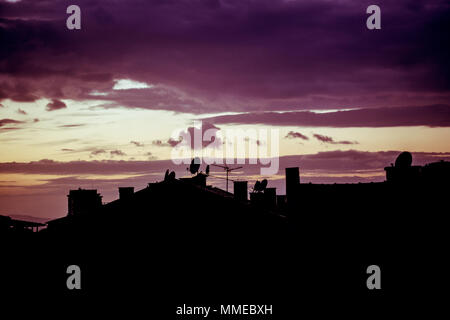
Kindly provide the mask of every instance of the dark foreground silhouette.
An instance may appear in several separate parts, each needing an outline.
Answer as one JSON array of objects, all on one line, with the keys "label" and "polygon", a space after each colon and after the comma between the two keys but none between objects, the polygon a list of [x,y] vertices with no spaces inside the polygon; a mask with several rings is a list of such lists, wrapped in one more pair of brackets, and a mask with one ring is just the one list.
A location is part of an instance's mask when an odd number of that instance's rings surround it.
[{"label": "dark foreground silhouette", "polygon": [[[136,192],[131,188],[121,188],[118,200],[102,206],[100,195],[94,190],[72,190],[69,195],[69,213],[66,217],[50,221],[46,229],[36,233],[9,233],[2,273],[5,277],[3,288],[22,293],[52,293],[68,297],[98,297],[132,301],[136,306],[152,306],[171,319],[173,307],[184,303],[199,304],[260,303],[273,304],[277,315],[282,318],[308,310],[320,315],[353,312],[362,308],[373,311],[388,307],[399,311],[423,306],[424,300],[432,297],[436,303],[444,297],[436,290],[444,287],[449,270],[447,261],[449,237],[448,228],[449,162],[440,162],[421,167],[412,166],[407,154],[402,154],[395,166],[386,168],[387,181],[382,183],[329,185],[301,184],[298,168],[286,168],[287,197],[276,197],[274,190],[258,185],[247,200],[247,187],[235,185],[235,195],[207,185],[207,175],[199,173],[190,179],[178,179],[167,171],[164,181],[149,184],[147,188]],[[74,264],[80,266],[82,273],[82,289],[70,291],[66,286],[66,267]],[[368,290],[366,268],[377,264],[381,269],[381,290]]]}]

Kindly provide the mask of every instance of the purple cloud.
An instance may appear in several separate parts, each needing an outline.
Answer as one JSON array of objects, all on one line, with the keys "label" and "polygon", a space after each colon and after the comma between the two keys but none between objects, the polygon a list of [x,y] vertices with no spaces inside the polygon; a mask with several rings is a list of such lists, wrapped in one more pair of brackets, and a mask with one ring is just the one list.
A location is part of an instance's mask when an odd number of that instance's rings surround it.
[{"label": "purple cloud", "polygon": [[174,147],[180,143],[180,141],[175,140],[171,138],[169,138],[167,142],[168,145],[172,147]]},{"label": "purple cloud", "polygon": [[[196,147],[195,143],[195,139],[197,138],[201,139],[199,147],[205,148],[209,146],[212,147],[217,145],[220,141],[216,135],[219,128],[208,122],[202,122],[201,128],[191,126],[184,130],[179,133],[179,139],[177,140],[171,138],[164,142],[160,140],[156,140],[152,141],[152,145],[160,147],[174,147],[181,143],[181,142],[185,141],[186,145],[193,149]],[[210,137],[205,134],[208,130],[208,135],[211,134]]]},{"label": "purple cloud", "polygon": [[91,151],[90,155],[92,156],[96,156],[97,155],[106,153],[106,151],[102,149],[97,149],[92,151]]},{"label": "purple cloud", "polygon": [[[192,149],[197,148],[205,148],[210,145],[215,147],[217,143],[221,143],[216,135],[219,128],[212,124],[206,121],[202,121],[200,128],[194,127],[188,127],[186,131],[185,131],[180,134],[184,141],[185,139]],[[197,146],[195,142],[196,137],[197,138],[201,139],[201,143]],[[205,136],[207,132],[210,137]]]},{"label": "purple cloud", "polygon": [[[381,151],[375,152],[352,150],[334,150],[311,154],[284,156],[280,158],[280,170],[286,167],[297,166],[301,167],[302,172],[314,170],[317,171],[334,173],[339,172],[343,173],[358,170],[364,170],[377,171],[382,174],[384,173],[383,168],[390,165],[403,150]],[[112,160],[76,161],[64,162],[47,159],[43,159],[38,161],[24,162],[0,162],[0,173],[44,174],[57,175],[113,174],[119,174],[148,173],[149,165],[147,161],[118,161]],[[413,158],[413,165],[423,165],[427,163],[443,160],[450,161],[450,152],[412,152]],[[153,162],[153,168],[163,176],[165,169],[175,167],[171,160],[157,160]],[[249,170],[251,174],[259,172],[259,165],[250,165],[246,164],[243,169]],[[185,165],[181,165],[180,170],[185,171]]]},{"label": "purple cloud", "polygon": [[143,147],[144,145],[145,144],[135,141],[131,141],[129,142],[137,147]]},{"label": "purple cloud", "polygon": [[171,138],[170,138],[165,142],[164,142],[160,140],[156,140],[152,141],[152,145],[154,146],[161,147],[175,147],[178,143],[179,145],[180,141],[175,140]]},{"label": "purple cloud", "polygon": [[323,135],[317,134],[313,134],[313,137],[320,141],[324,143],[333,144],[342,144],[346,145],[353,144],[358,144],[358,142],[344,141],[336,141],[331,137]]},{"label": "purple cloud", "polygon": [[153,142],[152,140],[152,145],[157,146],[164,146],[164,143],[160,140],[154,140]]},{"label": "purple cloud", "polygon": [[61,101],[56,99],[52,99],[52,102],[48,103],[46,107],[46,110],[49,111],[53,111],[66,108],[67,107],[65,103]]},{"label": "purple cloud", "polygon": [[352,110],[320,113],[305,111],[277,113],[273,112],[255,113],[248,113],[232,115],[227,115],[207,118],[207,120],[217,124],[264,124],[280,126],[297,126],[320,127],[385,127],[408,126],[450,127],[450,105],[432,105],[430,106],[392,107],[372,108],[368,108]]},{"label": "purple cloud", "polygon": [[305,140],[309,140],[309,138],[308,137],[304,135],[299,132],[289,131],[287,135],[286,134],[285,138],[292,139],[297,139],[297,138]]},{"label": "purple cloud", "polygon": [[[67,5],[65,1],[40,2],[25,0],[16,3],[0,2],[0,30],[3,44],[0,49],[0,100],[8,98],[17,101],[32,101],[41,98],[85,100],[89,98],[108,100],[103,106],[170,110],[193,113],[303,110],[338,108],[444,104],[450,100],[450,46],[447,41],[450,10],[445,0],[431,0],[426,3],[407,0],[390,1],[382,0],[377,3],[383,10],[383,29],[372,32],[365,27],[366,9],[370,2],[312,0],[306,1],[263,0],[193,1],[188,6],[186,1],[133,0],[117,2],[112,6],[107,3],[80,0],[76,3],[89,14],[83,16],[83,24],[89,27],[70,34],[60,24]],[[113,90],[114,79],[130,79],[155,85],[151,88],[136,90]],[[106,92],[107,96],[93,97],[91,91]],[[76,55],[77,65],[72,63]]]},{"label": "purple cloud", "polygon": [[110,151],[110,153],[111,157],[116,156],[124,156],[126,155],[123,151],[119,150],[114,150]]},{"label": "purple cloud", "polygon": [[67,128],[71,128],[84,126],[86,124],[67,124],[65,125],[61,125],[58,127]]},{"label": "purple cloud", "polygon": [[0,119],[0,127],[2,127],[6,125],[13,124],[11,125],[20,124],[24,122],[22,121],[12,119]]}]

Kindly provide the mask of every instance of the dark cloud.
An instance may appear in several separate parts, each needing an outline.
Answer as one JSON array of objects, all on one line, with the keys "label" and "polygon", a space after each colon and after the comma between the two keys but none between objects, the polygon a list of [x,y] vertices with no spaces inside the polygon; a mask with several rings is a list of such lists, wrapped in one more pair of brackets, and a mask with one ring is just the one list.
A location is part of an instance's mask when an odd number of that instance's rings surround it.
[{"label": "dark cloud", "polygon": [[49,111],[53,111],[66,108],[67,107],[65,103],[62,101],[56,99],[52,99],[52,102],[48,103],[46,107],[46,110]]},{"label": "dark cloud", "polygon": [[290,139],[295,139],[297,138],[305,140],[309,140],[309,138],[308,137],[304,135],[299,132],[289,131],[287,135],[284,137]]},{"label": "dark cloud", "polygon": [[[111,160],[77,161],[63,162],[45,159],[39,161],[25,162],[8,162],[0,163],[0,173],[44,174],[57,175],[113,174],[121,174],[148,173],[150,168],[159,172],[164,173],[165,169],[177,167],[169,160],[158,160],[152,163],[150,167],[148,161],[119,161]],[[311,154],[284,156],[280,158],[280,170],[283,171],[284,167],[299,166],[303,172],[310,172],[346,173],[356,171],[365,171],[384,173],[383,168],[390,165],[403,150],[381,151],[375,152],[352,150],[334,150]],[[432,152],[412,152],[413,158],[413,165],[423,165],[427,163],[443,160],[450,161],[450,152],[444,152],[440,153]],[[260,165],[246,165],[243,168],[252,174],[259,172]],[[185,170],[185,165],[181,165],[180,170]]]},{"label": "dark cloud", "polygon": [[174,146],[179,143],[183,141],[184,144],[192,149],[199,149],[209,147],[219,147],[222,143],[221,139],[217,135],[217,133],[220,129],[213,124],[206,121],[202,121],[201,126],[197,127],[193,126],[189,127],[184,131],[180,132],[180,141],[173,141]]},{"label": "dark cloud", "polygon": [[158,159],[151,153],[153,152],[146,152],[145,155],[148,156],[148,160],[152,160],[151,161]]},{"label": "dark cloud", "polygon": [[408,126],[450,127],[450,105],[432,105],[426,106],[369,108],[343,111],[319,113],[307,111],[277,113],[273,112],[257,113],[248,113],[233,115],[227,115],[209,118],[207,120],[217,124],[233,123],[236,124],[264,124],[280,126],[301,126],[324,127],[385,127]]},{"label": "dark cloud", "polygon": [[97,149],[92,151],[91,151],[90,155],[92,156],[96,156],[97,155],[106,153],[106,151],[102,149]]},{"label": "dark cloud", "polygon": [[5,132],[17,130],[22,129],[19,127],[0,127],[0,132]]},{"label": "dark cloud", "polygon": [[320,141],[324,143],[333,144],[342,144],[347,145],[354,144],[358,144],[358,142],[344,141],[336,141],[331,137],[319,134],[313,134],[313,137]]},{"label": "dark cloud", "polygon": [[22,121],[11,119],[5,118],[7,119],[0,119],[0,132],[6,132],[8,131],[21,129],[23,127],[17,126],[24,123],[24,121]]},{"label": "dark cloud", "polygon": [[152,145],[157,146],[165,146],[163,142],[160,140],[154,140],[153,142],[152,140]]},{"label": "dark cloud", "polygon": [[[99,155],[104,154],[105,154],[108,152],[104,149],[95,149],[90,152],[90,157]],[[115,150],[108,151],[111,157],[118,156],[124,156],[127,154],[122,151],[117,149]]]},{"label": "dark cloud", "polygon": [[165,142],[164,142],[160,140],[156,140],[152,141],[152,145],[154,146],[161,147],[174,147],[180,143],[181,141],[182,140],[177,140],[170,138]]},{"label": "dark cloud", "polygon": [[[19,80],[15,80],[13,84],[11,84],[5,81],[1,82],[0,83],[3,90],[0,90],[0,100],[8,98],[13,101],[20,102],[33,102],[39,98],[39,96],[35,94],[35,90],[28,84],[23,81],[18,79]],[[2,79],[0,76],[0,82]],[[0,28],[1,31],[1,25]]]},{"label": "dark cloud", "polygon": [[152,143],[153,146],[162,147],[166,147],[171,145],[167,142],[162,142],[164,141],[157,139],[159,140],[153,140]]},{"label": "dark cloud", "polygon": [[172,139],[173,138],[171,138],[167,140],[167,144],[172,147],[174,147],[180,143],[180,141]]},{"label": "dark cloud", "polygon": [[251,138],[246,136],[245,138],[244,136],[244,141],[247,142],[252,143],[256,143],[257,146],[259,146],[263,143],[258,139],[251,139]]},{"label": "dark cloud", "polygon": [[138,147],[144,147],[144,144],[136,141],[131,141],[130,143]]},{"label": "dark cloud", "polygon": [[84,81],[89,82],[112,82],[113,78],[112,74],[108,73],[90,73],[86,74],[82,74],[78,75],[79,78]]},{"label": "dark cloud", "polygon": [[318,134],[313,134],[314,137],[318,140],[322,142],[329,143],[334,143],[334,142],[333,138],[326,136]]},{"label": "dark cloud", "polygon": [[[98,96],[103,100],[107,100],[108,102],[99,106],[106,109],[119,107],[138,108],[156,110],[160,110],[161,109],[179,112],[194,113],[206,112],[206,105],[197,99],[190,97],[176,89],[160,85],[156,87],[140,89],[116,90],[107,89],[105,93],[108,95],[104,96]],[[92,95],[85,95],[81,98],[87,99],[88,98],[92,99]]]},{"label": "dark cloud", "polygon": [[23,121],[16,120],[12,119],[0,119],[0,127],[2,127],[6,125],[10,125],[10,124],[14,125],[23,123]]},{"label": "dark cloud", "polygon": [[[368,174],[381,175],[381,181],[384,181],[384,167],[388,166],[395,161],[396,157],[401,153],[401,150],[393,151],[383,151],[373,152],[353,150],[334,150],[332,151],[326,151],[313,154],[286,156],[280,158],[280,167],[300,166],[302,172],[308,172],[309,174],[330,173],[354,173],[356,174],[364,172]],[[427,163],[434,162],[441,160],[450,160],[450,152],[441,153],[427,152],[412,152],[414,165],[423,165]]]},{"label": "dark cloud", "polygon": [[58,127],[67,128],[71,128],[85,126],[85,124],[67,124],[65,125],[61,125]]},{"label": "dark cloud", "polygon": [[[386,1],[376,2],[382,9],[382,30],[368,31],[365,25],[367,1],[337,1],[318,0],[300,1],[268,0],[186,1],[135,0],[110,2],[77,1],[83,12],[82,30],[70,32],[64,27],[67,2],[62,0],[48,1],[24,0],[16,3],[0,2],[0,89],[0,100],[8,98],[17,101],[31,101],[42,97],[49,98],[83,100],[89,98],[92,91],[109,93],[101,98],[109,101],[104,106],[171,110],[181,112],[197,113],[322,109],[332,108],[443,104],[450,100],[450,45],[447,39],[450,32],[450,9],[446,0],[430,0],[425,3],[411,0]],[[126,78],[154,85],[152,89],[112,91],[114,80]]]},{"label": "dark cloud", "polygon": [[110,150],[110,154],[113,158],[113,156],[124,156],[126,155],[123,151],[119,150],[112,150],[111,152]]}]

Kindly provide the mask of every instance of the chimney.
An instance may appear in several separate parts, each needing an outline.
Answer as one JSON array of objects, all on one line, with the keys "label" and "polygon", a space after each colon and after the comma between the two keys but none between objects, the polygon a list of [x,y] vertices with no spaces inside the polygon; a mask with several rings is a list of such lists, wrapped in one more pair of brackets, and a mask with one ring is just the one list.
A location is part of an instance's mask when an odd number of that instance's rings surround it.
[{"label": "chimney", "polygon": [[102,205],[102,196],[95,190],[88,190],[80,188],[76,190],[70,190],[68,197],[68,216],[75,215],[86,214],[97,211]]},{"label": "chimney", "polygon": [[286,193],[287,203],[293,203],[296,196],[296,191],[297,193],[298,186],[300,183],[299,168],[297,167],[293,167],[289,168],[286,168],[285,171],[286,189]]},{"label": "chimney", "polygon": [[134,187],[119,187],[119,199],[122,200],[128,200],[133,196],[134,192]]},{"label": "chimney", "polygon": [[234,181],[234,196],[235,200],[242,201],[247,201],[248,199],[248,191],[247,181]]}]

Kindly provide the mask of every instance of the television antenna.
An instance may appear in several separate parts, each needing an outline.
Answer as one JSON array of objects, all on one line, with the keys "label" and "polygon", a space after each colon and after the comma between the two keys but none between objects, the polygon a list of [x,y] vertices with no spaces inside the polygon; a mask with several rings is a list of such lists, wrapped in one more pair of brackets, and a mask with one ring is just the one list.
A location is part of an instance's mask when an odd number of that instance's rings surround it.
[{"label": "television antenna", "polygon": [[227,193],[228,191],[229,172],[239,169],[243,168],[242,166],[240,167],[231,168],[227,166],[223,165],[211,164],[214,166],[222,168],[226,171],[226,189]]}]

